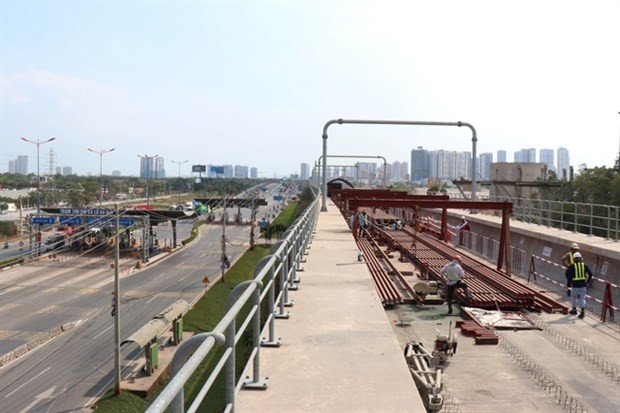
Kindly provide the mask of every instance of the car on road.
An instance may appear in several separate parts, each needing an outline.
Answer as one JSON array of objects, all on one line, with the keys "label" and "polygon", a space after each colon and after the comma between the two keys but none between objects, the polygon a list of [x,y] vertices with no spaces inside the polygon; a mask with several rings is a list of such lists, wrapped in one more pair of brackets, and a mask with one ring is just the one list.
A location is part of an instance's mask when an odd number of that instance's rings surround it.
[{"label": "car on road", "polygon": [[59,249],[65,246],[65,242],[66,238],[64,234],[57,234],[50,236],[45,242],[46,247],[46,251],[51,251]]}]

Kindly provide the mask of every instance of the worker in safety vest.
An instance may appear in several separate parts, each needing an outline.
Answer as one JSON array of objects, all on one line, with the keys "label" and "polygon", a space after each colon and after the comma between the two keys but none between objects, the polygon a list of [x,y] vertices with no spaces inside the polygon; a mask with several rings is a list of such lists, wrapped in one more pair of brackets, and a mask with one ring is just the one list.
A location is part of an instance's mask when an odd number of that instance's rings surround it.
[{"label": "worker in safety vest", "polygon": [[574,263],[574,259],[573,258],[574,254],[578,252],[579,250],[579,246],[577,243],[573,242],[570,247],[571,248],[569,252],[562,256],[561,260],[563,265],[566,267],[568,267]]},{"label": "worker in safety vest", "polygon": [[593,275],[589,267],[584,263],[581,255],[579,252],[575,252],[572,256],[574,263],[568,267],[565,273],[569,290],[566,292],[571,296],[572,309],[569,313],[573,315],[577,315],[577,305],[578,303],[581,310],[578,317],[583,319],[585,315],[586,299],[586,292],[587,288],[591,283]]}]

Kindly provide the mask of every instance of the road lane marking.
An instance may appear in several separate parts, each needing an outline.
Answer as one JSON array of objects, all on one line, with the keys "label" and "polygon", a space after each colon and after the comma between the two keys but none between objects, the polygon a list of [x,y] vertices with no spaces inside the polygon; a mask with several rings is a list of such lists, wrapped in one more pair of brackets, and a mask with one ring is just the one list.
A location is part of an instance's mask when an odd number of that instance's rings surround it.
[{"label": "road lane marking", "polygon": [[56,387],[55,385],[47,390],[41,393],[34,397],[35,400],[32,402],[30,404],[20,411],[20,413],[25,413],[27,412],[33,407],[41,401],[41,400],[50,398]]},{"label": "road lane marking", "polygon": [[110,326],[106,328],[99,333],[95,336],[94,335],[93,339],[97,339],[98,337],[102,335],[113,327],[113,325],[110,325]]},{"label": "road lane marking", "polygon": [[25,386],[36,379],[40,376],[44,374],[49,370],[52,368],[50,367],[47,368],[24,383],[16,388],[16,389],[4,396],[7,398],[11,396],[13,394],[18,391]]},{"label": "road lane marking", "polygon": [[157,298],[160,294],[158,293],[159,294],[155,294],[152,298],[147,301],[147,303],[149,303]]}]

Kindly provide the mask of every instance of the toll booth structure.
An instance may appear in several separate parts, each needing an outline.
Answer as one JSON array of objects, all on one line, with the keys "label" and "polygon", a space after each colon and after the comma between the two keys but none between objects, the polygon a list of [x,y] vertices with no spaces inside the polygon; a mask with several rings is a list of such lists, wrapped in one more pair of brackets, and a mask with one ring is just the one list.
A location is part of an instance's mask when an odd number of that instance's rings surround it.
[{"label": "toll booth structure", "polygon": [[[177,247],[177,220],[195,218],[196,214],[187,214],[183,211],[156,210],[127,209],[120,212],[120,216],[118,218],[119,224],[124,230],[141,231],[141,236],[143,241],[140,250],[140,257],[142,262],[148,262],[151,250],[155,246],[153,227],[164,222],[170,221],[172,226],[173,242],[173,247]],[[76,226],[98,225],[107,228],[116,226],[116,220],[115,211],[110,209],[84,208],[42,208],[42,211],[49,215],[44,218],[51,220],[49,224],[66,224]]]}]

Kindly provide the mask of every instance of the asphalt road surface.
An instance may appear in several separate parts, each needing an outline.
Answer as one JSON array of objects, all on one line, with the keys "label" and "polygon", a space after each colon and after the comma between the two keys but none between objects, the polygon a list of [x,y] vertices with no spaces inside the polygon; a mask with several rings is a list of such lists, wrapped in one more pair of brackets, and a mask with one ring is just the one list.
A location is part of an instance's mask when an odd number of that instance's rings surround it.
[{"label": "asphalt road surface", "polygon": [[[37,347],[0,368],[0,410],[4,412],[87,412],[99,396],[113,385],[114,331],[111,311],[114,271],[110,266],[111,257],[95,259],[73,257],[65,259],[45,260],[25,265],[0,273],[0,357],[26,343],[43,342]],[[205,292],[204,277],[214,280],[220,275],[221,243],[221,225],[202,225],[199,240],[140,270],[132,269],[136,260],[124,262],[119,266],[121,295],[121,341],[126,338],[172,303],[180,299],[192,302]],[[226,229],[228,254],[232,262],[248,249],[250,227],[229,225]],[[122,366],[126,366],[142,354],[136,345],[131,343],[122,347]],[[49,333],[53,329],[54,337],[49,340]]]}]

